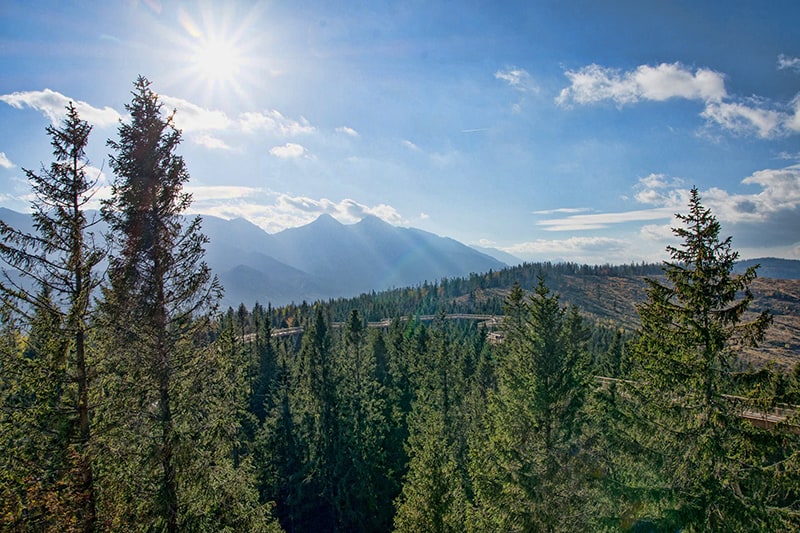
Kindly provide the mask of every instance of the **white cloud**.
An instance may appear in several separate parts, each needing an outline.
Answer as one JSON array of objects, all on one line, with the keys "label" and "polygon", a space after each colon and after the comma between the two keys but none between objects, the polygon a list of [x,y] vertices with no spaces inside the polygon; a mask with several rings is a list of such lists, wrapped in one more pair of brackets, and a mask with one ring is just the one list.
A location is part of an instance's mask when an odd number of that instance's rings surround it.
[{"label": "white cloud", "polygon": [[671,224],[650,224],[642,226],[640,230],[640,236],[647,241],[654,241],[660,243],[668,242],[674,239],[674,235]]},{"label": "white cloud", "polygon": [[494,74],[495,78],[506,82],[513,88],[521,92],[538,92],[539,90],[532,77],[526,70],[516,67],[512,67],[503,70],[499,70]]},{"label": "white cloud", "polygon": [[557,105],[568,106],[573,103],[585,105],[610,100],[619,105],[631,104],[643,100],[663,101],[672,98],[680,98],[707,101],[719,101],[726,96],[723,74],[707,69],[698,69],[694,72],[679,63],[668,64],[664,63],[657,66],[641,65],[632,71],[626,72],[594,64],[575,70],[568,70],[565,74],[571,82],[570,86],[562,90],[556,99]]},{"label": "white cloud", "polygon": [[299,121],[292,119],[286,117],[277,110],[269,110],[261,112],[247,112],[243,113],[239,116],[238,123],[243,132],[266,131],[283,136],[291,136],[312,133],[316,130],[308,121],[305,117],[301,117]]},{"label": "white cloud", "polygon": [[771,212],[787,209],[794,209],[800,207],[800,166],[794,166],[781,169],[767,169],[758,171],[746,178],[741,182],[749,185],[754,184],[762,187],[762,192],[755,196],[762,211]]},{"label": "white cloud", "polygon": [[4,152],[0,152],[0,167],[2,167],[8,169],[15,168],[16,165],[10,161]]},{"label": "white cloud", "polygon": [[791,117],[784,113],[759,106],[759,101],[751,98],[748,103],[709,103],[701,114],[703,118],[735,133],[742,134],[754,133],[763,138],[768,138],[780,133],[784,126],[794,129],[800,129],[791,127]]},{"label": "white cloud", "polygon": [[15,108],[20,109],[27,107],[38,111],[45,115],[55,125],[63,120],[66,114],[65,109],[68,103],[72,101],[81,119],[100,127],[106,127],[114,125],[120,120],[121,116],[117,111],[109,107],[97,108],[85,102],[70,98],[56,91],[47,88],[41,91],[34,91],[16,92],[8,94],[0,95],[0,100]]},{"label": "white cloud", "polygon": [[[174,110],[174,122],[176,127],[186,133],[197,134],[189,137],[191,141],[211,149],[230,149],[229,145],[220,138],[208,133],[223,131],[231,133],[237,132],[247,134],[264,132],[277,136],[286,137],[312,133],[317,130],[304,116],[297,120],[289,118],[276,110],[268,110],[261,112],[244,112],[234,119],[230,117],[223,111],[216,109],[208,109],[181,98],[160,94],[159,98],[163,106],[163,112],[168,115]],[[39,111],[55,124],[61,122],[65,116],[65,107],[72,100],[81,118],[94,125],[105,127],[117,124],[123,116],[110,107],[97,108],[85,102],[75,100],[50,89],[39,91],[16,92],[0,96],[0,100],[13,107],[19,109],[26,107]],[[340,127],[335,131],[353,136],[359,135],[356,131],[348,127]]]},{"label": "white cloud", "polygon": [[217,110],[210,110],[197,105],[183,99],[160,94],[159,97],[164,106],[163,111],[168,114],[175,110],[175,114],[174,119],[176,127],[186,132],[190,132],[214,130],[225,130],[231,126],[232,122],[224,112]]},{"label": "white cloud", "polygon": [[790,130],[794,132],[800,132],[800,93],[790,102],[790,106],[792,110],[792,114],[786,119],[786,127]]},{"label": "white cloud", "polygon": [[[605,253],[591,254],[594,250],[590,245],[604,243],[601,237],[575,237],[564,240],[538,240],[502,249],[526,259],[558,259],[582,262],[605,261],[610,257],[617,263],[633,260],[663,260],[664,245],[677,241],[670,228],[680,225],[673,214],[686,213],[690,192],[682,179],[654,173],[641,178],[634,188],[635,200],[652,208],[610,213],[579,214],[539,221],[538,225],[549,231],[580,231],[606,228],[618,224],[642,222],[635,233],[628,231],[625,250],[611,248]],[[779,169],[766,169],[755,172],[741,181],[743,186],[758,188],[755,192],[735,193],[715,187],[700,191],[702,202],[723,225],[723,237],[733,234],[736,248],[742,251],[742,257],[762,257],[767,256],[796,257],[800,247],[800,235],[797,230],[800,225],[800,164]]]},{"label": "white cloud", "polygon": [[421,212],[419,215],[420,220],[428,220],[430,217],[430,215],[424,212]]},{"label": "white cloud", "polygon": [[283,159],[293,159],[302,157],[306,153],[306,149],[302,145],[294,143],[287,143],[281,146],[276,146],[270,149],[269,153],[274,156]]},{"label": "white cloud", "polygon": [[200,145],[210,149],[216,149],[229,150],[232,148],[222,140],[218,138],[208,134],[202,134],[192,138],[192,141]]},{"label": "white cloud", "polygon": [[778,57],[778,69],[781,70],[789,69],[791,70],[800,71],[800,58],[796,57],[788,56],[784,54],[780,54]]},{"label": "white cloud", "polygon": [[[643,101],[662,101],[672,98],[702,101],[706,105],[700,116],[705,119],[707,124],[717,126],[737,134],[748,135],[753,134],[765,139],[800,132],[800,93],[788,104],[774,103],[759,97],[738,98],[729,96],[726,91],[724,75],[713,70],[701,68],[694,71],[678,63],[663,63],[657,66],[642,65],[631,71],[623,72],[618,69],[593,64],[576,70],[569,70],[565,72],[571,83],[569,87],[563,88],[555,102],[562,107],[569,107],[574,104],[587,105],[610,101],[622,106]],[[781,56],[778,63],[786,68],[794,68],[796,60],[800,65],[800,59]]]},{"label": "white cloud", "polygon": [[635,187],[635,193],[634,197],[639,203],[661,206],[679,206],[683,205],[688,196],[678,188],[683,185],[683,181],[679,178],[668,178],[663,174],[653,173],[649,175],[639,179],[639,183]]},{"label": "white cloud", "polygon": [[352,128],[345,126],[340,126],[342,127],[338,127],[334,130],[338,133],[342,133],[353,137],[358,137],[359,133],[355,130]]}]

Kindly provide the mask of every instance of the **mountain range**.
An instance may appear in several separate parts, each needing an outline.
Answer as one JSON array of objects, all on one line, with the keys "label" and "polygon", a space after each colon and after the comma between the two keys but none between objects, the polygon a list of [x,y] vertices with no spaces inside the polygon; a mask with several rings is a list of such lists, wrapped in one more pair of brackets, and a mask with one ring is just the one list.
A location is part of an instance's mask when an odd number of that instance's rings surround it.
[{"label": "mountain range", "polygon": [[305,300],[312,301],[412,285],[426,281],[435,282],[445,277],[467,276],[471,273],[505,268],[506,263],[452,239],[438,236],[418,229],[395,227],[374,216],[369,216],[352,225],[344,225],[328,215],[323,215],[310,224],[270,234],[244,219],[225,220],[210,216],[203,216],[203,230],[210,239],[206,259],[226,289],[223,305],[251,304],[256,301],[278,305]]},{"label": "mountain range", "polygon": [[[417,229],[395,227],[371,215],[352,225],[345,225],[324,214],[310,224],[272,234],[243,219],[228,220],[203,214],[202,230],[210,239],[206,249],[206,260],[225,288],[221,307],[238,306],[241,302],[250,307],[256,302],[278,306],[290,303],[350,296],[392,288],[417,285],[425,281],[436,282],[444,278],[460,277],[504,268],[509,265],[520,264],[521,260],[497,250],[472,248],[454,240]],[[760,262],[759,276],[763,278],[786,279],[800,279],[800,261],[770,258],[741,261],[735,269],[740,272],[746,267]],[[0,219],[14,227],[27,232],[34,231],[30,215],[0,208]],[[97,235],[105,231],[101,223],[94,230]]]}]

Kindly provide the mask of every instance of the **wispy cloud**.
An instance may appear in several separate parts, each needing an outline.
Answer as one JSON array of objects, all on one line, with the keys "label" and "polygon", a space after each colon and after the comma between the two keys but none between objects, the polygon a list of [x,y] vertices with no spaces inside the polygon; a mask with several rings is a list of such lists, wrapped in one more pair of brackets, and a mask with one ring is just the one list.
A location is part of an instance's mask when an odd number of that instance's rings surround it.
[{"label": "wispy cloud", "polygon": [[627,251],[628,245],[625,240],[605,237],[571,237],[563,240],[549,240],[541,239],[500,247],[500,250],[524,259],[533,260],[571,261],[580,263],[595,264],[599,262],[606,262],[599,258],[618,256],[623,252]]},{"label": "wispy cloud", "polygon": [[281,146],[276,146],[270,149],[269,153],[274,156],[283,159],[294,159],[302,157],[306,152],[305,146],[295,143],[287,143]]},{"label": "wispy cloud", "polygon": [[344,126],[340,126],[342,127],[338,127],[334,130],[338,133],[342,133],[346,135],[354,137],[358,137],[359,133],[354,129],[350,127]]},{"label": "wispy cloud", "polygon": [[557,209],[541,210],[534,211],[531,213],[538,215],[565,214],[572,214],[586,212],[591,211],[591,208],[555,208]]},{"label": "wispy cloud", "polygon": [[800,71],[800,57],[794,57],[783,54],[778,55],[777,68],[780,70],[784,70],[788,69],[791,70]]},{"label": "wispy cloud", "polygon": [[236,199],[245,199],[249,197],[261,195],[264,191],[258,188],[242,186],[212,186],[190,185],[184,189],[191,194],[194,202],[221,201]]},{"label": "wispy cloud", "polygon": [[10,161],[4,152],[0,152],[0,167],[2,167],[8,169],[15,168],[16,165]]},{"label": "wispy cloud", "polygon": [[402,139],[401,144],[407,148],[413,151],[421,151],[421,148],[411,141],[409,140],[403,140]]},{"label": "wispy cloud", "polygon": [[26,107],[33,109],[42,113],[54,124],[61,122],[66,115],[65,109],[68,103],[72,101],[81,118],[98,127],[107,127],[117,124],[121,117],[117,111],[110,107],[97,108],[83,101],[72,99],[56,91],[47,88],[40,91],[26,91],[0,95],[0,100],[13,107],[19,109]]},{"label": "wispy cloud", "polygon": [[268,110],[260,112],[246,112],[241,114],[238,120],[238,124],[244,132],[265,131],[284,136],[292,136],[302,134],[313,133],[315,129],[304,116],[297,120],[291,119],[286,117],[277,110]]},{"label": "wispy cloud", "polygon": [[536,224],[542,226],[548,231],[581,231],[603,229],[615,224],[663,219],[670,219],[675,212],[673,208],[662,207],[658,208],[621,212],[601,213],[582,215],[574,215],[562,218],[550,219],[540,221]]},{"label": "wispy cloud", "polygon": [[499,70],[494,74],[495,78],[506,82],[514,89],[521,92],[538,92],[539,88],[534,81],[532,76],[524,69],[517,67],[511,67],[509,68]]},{"label": "wispy cloud", "polygon": [[231,148],[226,142],[218,138],[208,134],[203,134],[194,137],[193,136],[191,140],[195,143],[210,149],[230,150]]}]

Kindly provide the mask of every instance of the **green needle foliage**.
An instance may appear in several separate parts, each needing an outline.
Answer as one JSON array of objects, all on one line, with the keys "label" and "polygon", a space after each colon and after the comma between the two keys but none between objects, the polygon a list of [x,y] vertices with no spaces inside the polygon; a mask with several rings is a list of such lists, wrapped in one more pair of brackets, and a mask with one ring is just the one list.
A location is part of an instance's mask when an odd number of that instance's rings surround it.
[{"label": "green needle foliage", "polygon": [[125,529],[140,523],[156,530],[257,530],[270,527],[259,505],[251,463],[240,458],[241,423],[248,403],[246,374],[247,365],[229,331],[212,345],[209,321],[221,291],[203,260],[205,237],[200,230],[200,218],[185,220],[182,216],[192,199],[182,188],[190,178],[184,162],[176,152],[182,136],[172,125],[172,116],[162,117],[160,100],[142,76],[135,83],[132,102],[126,106],[131,122],[119,125],[119,141],[108,141],[113,151],[111,166],[117,176],[102,213],[109,224],[112,247],[108,286],[104,292],[105,352],[100,415],[105,431],[102,442],[105,474],[102,504],[113,529]]},{"label": "green needle foliage", "polygon": [[[39,441],[43,455],[24,457],[17,466],[42,470],[38,474],[31,470],[24,476],[28,491],[7,496],[12,499],[38,498],[38,503],[30,501],[22,507],[51,507],[58,501],[57,509],[50,509],[50,517],[42,522],[29,522],[30,515],[14,523],[16,528],[72,528],[89,531],[96,527],[95,488],[90,442],[92,432],[89,399],[90,376],[93,366],[90,360],[89,333],[93,311],[92,298],[100,280],[94,271],[104,254],[95,244],[91,229],[95,222],[87,217],[85,210],[94,193],[94,181],[87,174],[88,163],[85,153],[91,129],[70,102],[62,125],[47,127],[53,149],[54,161],[40,172],[24,171],[36,197],[32,200],[34,233],[27,233],[0,222],[0,257],[10,268],[0,284],[4,307],[24,317],[29,335],[28,345],[24,354],[3,353],[13,388],[29,389],[31,395],[11,413],[0,414],[17,429],[27,428],[28,438]],[[40,413],[45,406],[50,410],[49,424],[42,426],[38,414],[27,417],[24,413]],[[17,403],[21,396],[12,395],[8,406]],[[6,439],[3,443],[15,448],[15,441]],[[40,290],[33,292],[31,284]]]},{"label": "green needle foliage", "polygon": [[499,353],[498,388],[489,398],[484,441],[472,448],[472,474],[475,491],[475,504],[472,511],[471,529],[475,531],[574,531],[589,528],[587,508],[588,490],[583,480],[584,460],[580,447],[581,439],[582,409],[589,384],[587,343],[587,332],[577,311],[560,306],[558,296],[551,294],[541,278],[529,302],[517,284],[507,298],[504,349]]},{"label": "green needle foliage", "polygon": [[639,367],[636,384],[631,387],[632,417],[639,429],[635,436],[640,456],[655,474],[641,513],[642,519],[660,528],[694,531],[742,531],[792,529],[797,526],[797,513],[786,507],[785,486],[774,476],[776,464],[786,459],[775,443],[784,436],[754,426],[740,416],[742,407],[725,394],[735,390],[737,349],[761,341],[772,319],[766,311],[754,316],[745,315],[753,299],[749,287],[756,276],[755,266],[739,276],[732,273],[738,253],[731,250],[731,238],[719,240],[720,223],[702,203],[697,189],[692,189],[688,214],[677,216],[684,226],[672,230],[683,241],[679,247],[667,247],[673,261],[664,264],[665,281],[649,280],[648,301],[639,308],[642,326],[634,351]]}]

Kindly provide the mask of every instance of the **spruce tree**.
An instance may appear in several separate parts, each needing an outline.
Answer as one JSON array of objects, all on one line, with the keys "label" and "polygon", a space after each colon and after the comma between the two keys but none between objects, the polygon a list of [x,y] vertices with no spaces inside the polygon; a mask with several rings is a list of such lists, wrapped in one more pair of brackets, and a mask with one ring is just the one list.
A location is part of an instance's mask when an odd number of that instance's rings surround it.
[{"label": "spruce tree", "polygon": [[293,473],[290,490],[293,495],[290,504],[294,531],[335,531],[338,523],[337,492],[339,488],[334,479],[338,425],[334,361],[329,330],[321,306],[317,304],[305,330],[293,378],[293,388],[290,392],[290,408],[297,437],[296,441],[302,465],[301,470]]},{"label": "spruce tree", "polygon": [[447,331],[441,315],[435,321],[430,337],[424,335],[419,338],[426,343],[418,345],[415,355],[416,392],[407,421],[409,434],[406,447],[409,459],[408,470],[404,477],[400,495],[395,500],[394,530],[420,532],[429,531],[438,533],[464,531],[468,501],[466,466],[466,444],[464,403],[465,399],[462,360]]},{"label": "spruce tree", "polygon": [[[115,174],[111,198],[102,206],[112,248],[109,269],[109,283],[104,292],[105,341],[108,361],[102,389],[104,404],[102,421],[109,430],[102,443],[105,460],[104,508],[114,527],[127,527],[130,523],[146,524],[148,528],[170,531],[186,528],[224,528],[238,522],[236,517],[261,512],[250,507],[258,502],[242,495],[255,489],[255,481],[236,460],[236,439],[241,438],[241,415],[247,407],[245,365],[235,357],[240,353],[231,335],[220,337],[220,346],[212,345],[209,320],[220,294],[220,287],[203,260],[205,237],[200,230],[200,218],[186,219],[181,214],[190,206],[191,196],[183,190],[190,177],[183,159],[176,153],[181,137],[170,116],[163,117],[161,101],[145,78],[135,80],[132,102],[126,106],[130,122],[120,124],[118,141],[108,141],[113,153],[110,164]],[[225,509],[224,501],[238,501],[237,506]]]},{"label": "spruce tree", "polygon": [[497,391],[490,395],[483,446],[472,445],[471,474],[475,490],[475,503],[471,514],[470,527],[475,531],[573,531],[587,528],[589,518],[585,512],[587,490],[583,483],[583,457],[580,451],[582,410],[589,381],[587,373],[586,330],[578,311],[560,306],[558,296],[551,294],[541,278],[529,302],[517,285],[510,294],[506,304],[505,341],[499,359]]},{"label": "spruce tree", "polygon": [[336,500],[339,531],[386,531],[390,525],[392,512],[390,485],[387,474],[384,446],[388,433],[388,425],[385,418],[385,405],[384,390],[377,378],[377,362],[367,342],[365,325],[358,311],[352,310],[345,325],[337,360],[337,383],[336,400],[339,432],[337,433],[335,475],[339,488]]},{"label": "spruce tree", "polygon": [[[51,138],[54,161],[40,172],[24,170],[34,193],[32,216],[35,232],[31,234],[18,230],[0,221],[0,256],[14,274],[7,273],[0,286],[3,302],[24,316],[49,315],[53,317],[52,330],[47,333],[63,346],[62,353],[38,353],[39,358],[56,358],[56,365],[64,370],[66,383],[59,393],[57,412],[63,413],[68,428],[62,444],[70,449],[75,462],[73,470],[80,471],[74,493],[81,495],[75,521],[83,531],[94,530],[96,522],[92,458],[90,454],[91,422],[89,396],[91,366],[87,345],[92,312],[92,297],[99,283],[95,268],[103,257],[103,252],[95,243],[91,228],[96,223],[87,216],[86,207],[95,192],[95,181],[87,173],[88,160],[85,153],[91,129],[88,123],[81,119],[73,104],[68,103],[62,126],[48,126],[46,130]],[[42,290],[31,291],[29,283]]]},{"label": "spruce tree", "polygon": [[[631,416],[640,429],[635,435],[639,457],[655,468],[656,477],[641,477],[655,482],[642,492],[654,496],[641,519],[663,527],[693,531],[711,530],[746,531],[755,529],[774,530],[797,527],[798,514],[787,507],[782,479],[796,477],[782,472],[785,456],[769,431],[757,429],[739,416],[739,408],[727,394],[734,390],[737,358],[740,348],[760,342],[771,320],[767,310],[753,316],[745,315],[754,299],[749,287],[756,276],[756,266],[739,275],[732,273],[739,254],[731,249],[731,237],[720,240],[720,224],[703,204],[696,188],[691,189],[688,214],[677,216],[683,226],[672,229],[682,244],[667,247],[672,261],[664,263],[665,280],[649,279],[648,300],[639,309],[642,326],[633,351],[640,367],[637,382],[628,387],[633,403]],[[793,441],[776,435],[785,445]]]}]

